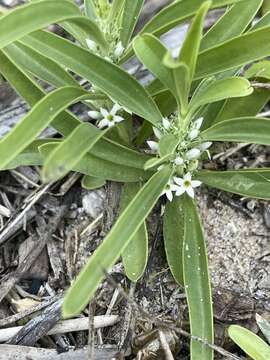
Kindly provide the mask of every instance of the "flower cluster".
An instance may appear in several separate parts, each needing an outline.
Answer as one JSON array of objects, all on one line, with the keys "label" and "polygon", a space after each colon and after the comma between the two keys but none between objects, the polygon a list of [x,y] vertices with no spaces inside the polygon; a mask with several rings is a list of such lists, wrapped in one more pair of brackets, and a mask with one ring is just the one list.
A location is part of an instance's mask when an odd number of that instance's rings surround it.
[{"label": "flower cluster", "polygon": [[114,43],[108,53],[109,54],[104,54],[96,42],[90,39],[86,39],[86,43],[88,47],[89,50],[96,55],[103,57],[105,59],[110,62],[117,63],[123,54],[125,50],[121,41]]},{"label": "flower cluster", "polygon": [[92,119],[97,120],[99,121],[97,125],[100,128],[111,127],[123,121],[125,119],[121,116],[117,115],[117,113],[123,109],[119,104],[115,103],[110,111],[104,108],[100,108],[100,111],[89,111],[88,114]]},{"label": "flower cluster", "polygon": [[172,201],[173,197],[173,193],[175,193],[175,196],[180,196],[186,193],[191,197],[194,198],[195,192],[194,193],[194,188],[201,186],[201,182],[197,180],[192,180],[192,174],[188,172],[182,177],[184,178],[177,177],[173,177],[173,180],[170,180],[168,184],[166,186],[162,194],[163,195],[165,194],[169,201]]}]

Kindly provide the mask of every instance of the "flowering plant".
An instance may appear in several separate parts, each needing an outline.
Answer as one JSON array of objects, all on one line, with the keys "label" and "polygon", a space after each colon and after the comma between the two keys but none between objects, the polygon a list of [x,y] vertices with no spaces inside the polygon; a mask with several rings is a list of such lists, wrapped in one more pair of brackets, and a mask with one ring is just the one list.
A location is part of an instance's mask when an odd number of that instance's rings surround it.
[{"label": "flowering plant", "polygon": [[[72,170],[84,174],[82,183],[97,187],[109,180],[125,183],[122,193],[120,216],[102,243],[91,257],[66,294],[63,309],[64,318],[80,313],[94,295],[105,274],[121,256],[129,280],[136,281],[142,276],[146,265],[148,246],[145,220],[161,196],[165,195],[167,199],[164,215],[164,240],[168,264],[176,281],[185,288],[189,309],[191,333],[213,343],[213,322],[211,294],[204,237],[195,199],[195,191],[202,183],[243,196],[270,199],[270,170],[265,168],[222,171],[203,170],[203,159],[211,156],[211,145],[216,141],[256,143],[270,145],[270,120],[256,116],[270,98],[269,90],[253,88],[249,80],[255,78],[266,81],[269,68],[268,59],[257,63],[246,70],[246,65],[270,55],[270,14],[266,13],[257,23],[251,22],[262,4],[262,0],[215,0],[211,1],[191,0],[175,1],[161,11],[146,24],[136,37],[132,38],[136,23],[144,2],[143,0],[85,0],[83,13],[70,1],[39,0],[17,8],[3,15],[0,20],[0,72],[29,104],[31,109],[18,125],[0,141],[0,169],[4,170],[23,165],[43,165],[42,176],[45,182],[58,180]],[[159,38],[163,33],[193,17],[179,55],[175,59]],[[156,78],[145,88],[121,66],[135,55]],[[202,31],[207,10],[230,5],[222,17],[204,35]],[[207,360],[213,357],[212,349],[193,339],[191,343],[191,358]],[[89,121],[83,122],[71,112],[66,110],[70,105],[82,101],[89,109]],[[68,40],[42,29],[52,23],[57,23],[77,41]],[[37,138],[49,124],[63,137],[59,139]],[[53,86],[54,90],[49,92],[40,87],[37,78]]]}]

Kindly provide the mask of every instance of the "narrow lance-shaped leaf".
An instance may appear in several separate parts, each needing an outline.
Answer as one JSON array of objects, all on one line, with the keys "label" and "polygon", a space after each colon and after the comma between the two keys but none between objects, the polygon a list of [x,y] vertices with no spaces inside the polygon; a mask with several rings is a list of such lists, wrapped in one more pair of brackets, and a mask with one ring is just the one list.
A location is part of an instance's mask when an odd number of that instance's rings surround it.
[{"label": "narrow lance-shaped leaf", "polygon": [[127,46],[132,35],[135,27],[138,20],[139,15],[142,9],[144,2],[144,0],[136,0],[138,1],[130,0],[125,0],[123,13],[122,20],[122,24],[121,28],[120,37],[124,47],[126,47]]},{"label": "narrow lance-shaped leaf", "polygon": [[171,175],[171,171],[167,166],[157,173],[144,185],[118,219],[108,235],[89,260],[71,287],[68,291],[64,300],[63,309],[63,317],[69,317],[78,314],[84,308],[94,295],[98,286],[105,276],[105,271],[108,271],[118,259],[131,239],[134,234],[140,227],[154,206]]},{"label": "narrow lance-shaped leaf", "polygon": [[[147,232],[146,223],[144,222],[138,230],[134,234],[132,238],[122,253],[122,260],[125,270],[127,277],[132,281],[137,281],[143,274],[147,264],[148,254],[148,236]],[[129,204],[139,191],[141,187],[141,183],[126,183],[123,187],[121,195],[121,201],[120,206],[122,212]]]},{"label": "narrow lance-shaped leaf", "polygon": [[210,171],[202,170],[197,173],[196,177],[205,184],[209,186],[233,193],[243,196],[256,198],[268,200],[270,199],[270,170],[263,168],[256,169],[235,170],[225,171]]},{"label": "narrow lance-shaped leaf", "polygon": [[231,339],[245,352],[254,360],[268,360],[270,357],[270,346],[265,343],[262,339],[250,331],[240,326],[236,325],[231,325],[228,330],[228,333]]},{"label": "narrow lance-shaped leaf", "polygon": [[32,49],[18,42],[13,44],[8,45],[4,50],[4,51],[10,58],[15,59],[16,63],[20,65],[23,69],[29,72],[40,79],[45,81],[57,87],[68,86],[78,86],[79,88],[79,83],[64,69],[55,62],[48,58],[36,52]]},{"label": "narrow lance-shaped leaf", "polygon": [[[87,153],[75,166],[72,170],[78,172],[82,174],[113,181],[120,182],[134,182],[146,180],[152,175],[152,172],[147,172],[144,170],[129,166],[119,164],[112,162],[108,160],[105,160],[90,153]],[[39,147],[39,150],[45,159],[48,157],[52,151],[54,151],[59,144],[60,143],[57,142],[45,144]]]},{"label": "narrow lance-shaped leaf", "polygon": [[76,165],[83,157],[106,132],[91,126],[87,123],[82,123],[66,138],[62,141],[59,145],[50,155],[46,160],[44,166],[42,174],[43,181],[46,182],[54,181],[62,177],[72,170]]},{"label": "narrow lance-shaped leaf", "polygon": [[127,73],[119,67],[103,59],[56,35],[43,31],[38,31],[25,37],[22,41],[39,52],[44,53],[50,58],[85,78],[98,87],[116,101],[138,115],[155,124],[161,123],[162,116],[153,100],[143,87],[133,78]]},{"label": "narrow lance-shaped leaf", "polygon": [[[262,3],[262,0],[246,0],[235,4],[216,22],[204,36],[201,42],[200,50],[202,51],[218,45],[241,34],[243,32],[244,32],[258,11]],[[241,14],[241,16],[238,15]]]},{"label": "narrow lance-shaped leaf", "polygon": [[204,140],[218,141],[241,142],[253,143],[265,145],[270,145],[270,120],[266,118],[250,117],[240,118],[226,120],[218,123],[209,128],[201,133],[201,138]]},{"label": "narrow lance-shaped leaf", "polygon": [[34,107],[0,142],[0,151],[1,155],[0,162],[0,168],[2,168],[10,162],[25,148],[47,127],[60,112],[73,103],[88,97],[88,92],[78,88],[72,87],[64,87],[52,92],[46,96],[38,103]]},{"label": "narrow lance-shaped leaf", "polygon": [[152,35],[148,34],[143,35],[135,38],[133,42],[133,47],[136,55],[141,62],[169,89],[171,90],[174,95],[175,91],[175,87],[173,75],[171,70],[166,67],[163,63],[163,59],[167,51],[166,47],[161,43],[161,41]]},{"label": "narrow lance-shaped leaf", "polygon": [[8,12],[1,17],[0,22],[0,48],[2,48],[16,40],[20,39],[25,35],[41,28],[44,28],[50,24],[65,20],[74,17],[81,15],[78,7],[70,1],[64,0],[56,2],[52,0],[43,1],[35,2],[18,7],[13,10]]},{"label": "narrow lance-shaped leaf", "polygon": [[268,26],[240,36],[226,42],[218,46],[202,52],[199,56],[195,75],[195,79],[206,77],[210,75],[215,74],[241,66],[253,61],[263,58],[270,55],[270,45],[269,41],[270,31],[270,26]]},{"label": "narrow lance-shaped leaf", "polygon": [[179,56],[179,62],[183,62],[189,68],[190,82],[192,81],[195,71],[200,44],[202,36],[203,26],[203,22],[208,10],[211,5],[211,1],[205,1],[201,6],[192,23],[189,29],[184,42],[181,48]]},{"label": "narrow lance-shaped leaf", "polygon": [[96,16],[95,7],[92,0],[84,0],[84,6],[85,14],[92,20],[96,20]]},{"label": "narrow lance-shaped leaf", "polygon": [[212,83],[204,89],[204,91],[199,92],[197,96],[194,95],[189,105],[190,111],[194,111],[200,107],[213,102],[219,101],[224,99],[238,97],[242,97],[250,95],[254,91],[249,81],[243,78],[235,77],[233,78],[228,78],[216,81]]},{"label": "narrow lance-shaped leaf", "polygon": [[184,286],[183,273],[183,253],[184,231],[184,215],[182,207],[182,201],[181,197],[174,197],[173,201],[167,203],[165,209],[163,230],[164,242],[166,254],[167,261],[171,272],[174,278],[180,285]]},{"label": "narrow lance-shaped leaf", "polygon": [[[184,282],[189,311],[189,319],[192,335],[204,339],[211,344],[214,340],[213,331],[213,318],[211,292],[208,270],[207,254],[205,244],[202,228],[196,206],[193,201],[187,195],[183,198],[184,224],[183,264]],[[191,360],[209,360],[213,359],[213,349],[200,342],[195,340],[191,340]]]}]

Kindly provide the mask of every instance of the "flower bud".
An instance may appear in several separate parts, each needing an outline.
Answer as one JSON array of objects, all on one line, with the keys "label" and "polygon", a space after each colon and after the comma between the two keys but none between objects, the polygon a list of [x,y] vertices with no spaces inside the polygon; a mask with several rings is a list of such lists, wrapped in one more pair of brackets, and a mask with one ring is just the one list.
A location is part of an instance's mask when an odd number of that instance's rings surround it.
[{"label": "flower bud", "polygon": [[89,111],[88,114],[89,117],[95,120],[97,120],[101,118],[103,116],[99,113],[101,112],[95,111]]},{"label": "flower bud", "polygon": [[198,131],[201,127],[204,119],[205,118],[202,117],[198,118],[198,119],[194,121],[193,126],[193,128],[197,129]]},{"label": "flower bud", "polygon": [[124,48],[121,41],[119,42],[118,42],[115,48],[114,55],[116,58],[120,58],[124,52],[125,49]]},{"label": "flower bud", "polygon": [[93,52],[96,52],[97,50],[97,46],[96,42],[90,39],[86,39],[86,42],[89,49],[90,50]]},{"label": "flower bud", "polygon": [[191,160],[196,159],[200,156],[201,152],[199,149],[195,148],[192,149],[186,152],[185,156],[187,160]]},{"label": "flower bud", "polygon": [[202,152],[206,150],[211,147],[212,143],[213,142],[206,142],[199,144],[198,147]]},{"label": "flower bud", "polygon": [[188,136],[190,140],[193,140],[197,138],[199,134],[199,130],[195,128],[194,128],[189,132]]}]

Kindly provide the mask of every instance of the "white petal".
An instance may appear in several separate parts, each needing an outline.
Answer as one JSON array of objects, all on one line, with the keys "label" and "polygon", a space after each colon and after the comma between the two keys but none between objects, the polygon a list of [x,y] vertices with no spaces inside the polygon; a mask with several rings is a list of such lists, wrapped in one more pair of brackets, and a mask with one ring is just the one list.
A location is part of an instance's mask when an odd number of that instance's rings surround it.
[{"label": "white petal", "polygon": [[114,55],[117,58],[121,57],[125,49],[124,48],[121,41],[119,42],[118,42],[115,48]]},{"label": "white petal", "polygon": [[182,186],[184,182],[184,180],[183,179],[178,177],[174,177],[173,179],[175,183],[179,185],[180,186]]},{"label": "white petal", "polygon": [[113,106],[113,107],[110,113],[113,115],[115,115],[122,107],[117,103],[116,102]]},{"label": "white petal", "polygon": [[110,123],[107,119],[103,119],[98,123],[98,127],[101,128],[103,128],[109,126],[110,124]]},{"label": "white petal", "polygon": [[186,193],[192,198],[194,198],[195,192],[194,194],[194,189],[190,186],[186,188]]},{"label": "white petal", "polygon": [[182,165],[184,162],[183,158],[182,158],[179,156],[177,156],[174,161],[174,164],[178,166]]},{"label": "white petal", "polygon": [[108,110],[103,108],[100,108],[100,112],[105,119],[109,114]]},{"label": "white petal", "polygon": [[200,156],[201,152],[199,149],[195,148],[192,149],[186,152],[185,156],[187,160],[191,160],[196,159]]},{"label": "white petal", "polygon": [[159,147],[158,143],[153,141],[147,141],[147,143],[151,150],[155,151],[156,152],[158,151]]},{"label": "white petal", "polygon": [[153,131],[156,137],[159,139],[162,137],[162,133],[158,128],[154,127],[153,126]]},{"label": "white petal", "polygon": [[90,39],[86,39],[86,42],[89,49],[94,52],[97,50],[97,46],[96,42]]},{"label": "white petal", "polygon": [[205,143],[200,143],[202,144],[198,145],[198,148],[202,151],[204,151],[211,147],[212,143],[213,142],[203,142]]},{"label": "white petal", "polygon": [[170,202],[173,200],[173,195],[171,190],[167,190],[166,192],[166,196]]},{"label": "white petal", "polygon": [[198,118],[198,119],[194,121],[193,126],[195,128],[199,130],[201,127],[204,119],[205,118],[202,117]]},{"label": "white petal", "polygon": [[109,128],[114,126],[115,124],[115,122],[113,121],[108,121],[108,126]]},{"label": "white petal", "polygon": [[193,140],[198,137],[199,133],[199,130],[195,128],[193,129],[189,132],[188,136],[190,140]]},{"label": "white petal", "polygon": [[177,192],[179,188],[179,186],[177,185],[172,184],[171,186],[170,184],[170,190],[173,191]]},{"label": "white petal", "polygon": [[192,177],[190,172],[186,173],[184,176],[184,180],[191,181],[191,179]]},{"label": "white petal", "polygon": [[201,181],[196,180],[192,180],[191,182],[191,186],[194,188],[198,187],[202,184]]},{"label": "white petal", "polygon": [[179,186],[175,194],[176,196],[180,196],[186,192],[186,188],[183,186]]},{"label": "white petal", "polygon": [[164,127],[167,131],[169,129],[171,125],[170,121],[166,118],[163,118],[162,121]]},{"label": "white petal", "polygon": [[89,117],[95,120],[97,120],[101,118],[101,113],[97,111],[89,111],[88,114]]},{"label": "white petal", "polygon": [[123,117],[115,115],[113,119],[114,122],[117,123],[121,122],[125,119]]}]

